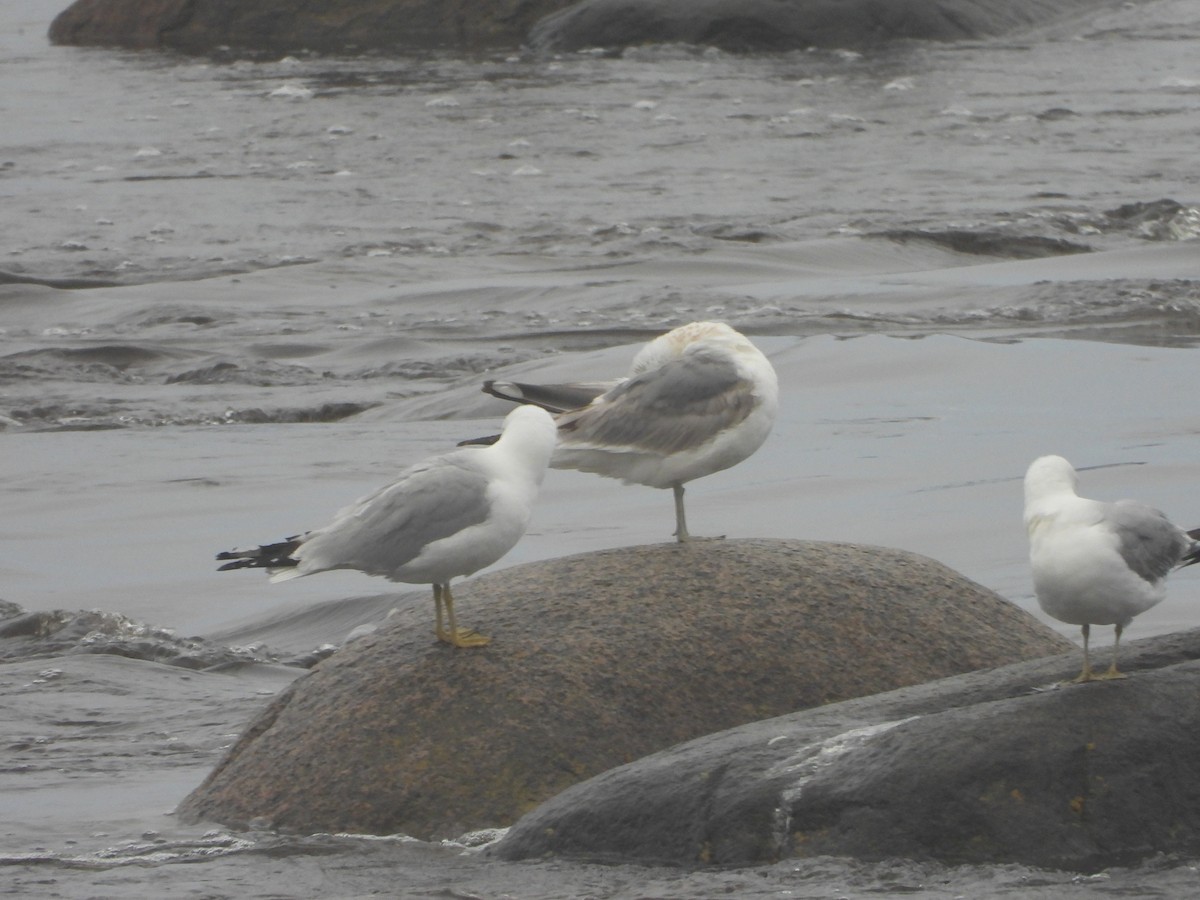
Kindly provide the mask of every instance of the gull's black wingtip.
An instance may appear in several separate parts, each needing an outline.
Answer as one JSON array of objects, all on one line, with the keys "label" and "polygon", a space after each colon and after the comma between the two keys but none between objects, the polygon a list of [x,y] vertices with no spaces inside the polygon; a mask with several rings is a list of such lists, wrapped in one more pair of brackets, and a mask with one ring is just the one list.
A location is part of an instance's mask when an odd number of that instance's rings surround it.
[{"label": "gull's black wingtip", "polygon": [[495,444],[500,438],[499,434],[485,436],[463,440],[457,443],[457,447],[478,446],[489,446]]},{"label": "gull's black wingtip", "polygon": [[1193,564],[1200,563],[1200,527],[1186,532],[1188,536],[1194,542],[1180,560],[1178,566],[1182,568]]},{"label": "gull's black wingtip", "polygon": [[291,556],[303,542],[303,537],[298,535],[276,543],[265,545],[249,550],[235,550],[218,552],[214,558],[218,561],[231,560],[218,568],[217,572],[243,568],[285,568],[298,565],[299,561]]}]

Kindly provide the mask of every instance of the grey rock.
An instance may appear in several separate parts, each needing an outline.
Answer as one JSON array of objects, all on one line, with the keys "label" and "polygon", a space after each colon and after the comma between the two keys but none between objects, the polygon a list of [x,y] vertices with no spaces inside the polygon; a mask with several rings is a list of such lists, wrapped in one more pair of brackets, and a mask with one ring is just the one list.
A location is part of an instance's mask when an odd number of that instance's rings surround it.
[{"label": "grey rock", "polygon": [[53,43],[179,50],[186,53],[205,53],[220,48],[278,54],[306,51],[329,53],[447,49],[457,51],[520,47],[528,28],[541,17],[567,5],[571,0],[476,0],[472,2],[445,2],[441,0],[256,0],[252,4],[241,0],[78,0],[53,20],[49,34]]},{"label": "grey rock", "polygon": [[550,51],[680,42],[740,51],[768,51],[825,47],[865,48],[905,39],[952,40],[973,39],[1006,33],[1108,6],[1100,0],[715,0],[582,0],[480,0],[452,3],[436,0],[255,0],[77,0],[53,21],[49,36],[54,43],[164,49],[203,54],[219,48],[277,54],[307,50],[323,53],[378,51],[515,49],[523,44]]},{"label": "grey rock", "polygon": [[1132,675],[1127,679],[1076,685],[1058,683],[1078,671],[1079,651],[826,706],[700,738],[604,774],[563,793],[521,820],[492,851],[506,859],[552,856],[697,865],[766,863],[788,858],[834,855],[873,860],[900,857],[949,863],[1010,863],[1091,872],[1164,854],[1200,853],[1200,774],[1195,751],[1200,739],[1200,630],[1133,642],[1123,648],[1122,663]]},{"label": "grey rock", "polygon": [[460,621],[494,638],[485,649],[456,650],[433,640],[431,600],[423,590],[379,628],[321,662],[274,700],[179,810],[185,820],[212,819],[236,827],[256,818],[288,831],[402,832],[421,838],[452,837],[469,830],[506,825],[578,781],[683,741],[771,716],[983,667],[1061,652],[1072,644],[1010,603],[927,557],[876,547],[794,541],[740,540],[632,547],[522,565],[467,581],[457,590]]},{"label": "grey rock", "polygon": [[1005,0],[987,3],[976,0],[735,0],[585,0],[544,19],[531,30],[528,43],[538,50],[562,52],[598,47],[612,48],[654,43],[680,43],[711,46],[735,52],[796,50],[810,47],[863,49],[905,39],[952,41],[996,36],[1108,6],[1099,0]]}]

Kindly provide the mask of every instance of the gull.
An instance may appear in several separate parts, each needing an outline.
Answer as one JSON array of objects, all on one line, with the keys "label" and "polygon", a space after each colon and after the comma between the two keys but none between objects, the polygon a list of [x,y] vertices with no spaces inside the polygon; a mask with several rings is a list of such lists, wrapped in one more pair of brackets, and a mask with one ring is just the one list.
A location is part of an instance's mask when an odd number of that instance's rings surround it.
[{"label": "gull", "polygon": [[[1036,596],[1042,609],[1057,620],[1081,626],[1083,641],[1083,668],[1075,682],[1126,677],[1117,668],[1120,637],[1133,618],[1165,599],[1165,578],[1174,569],[1200,562],[1200,529],[1189,532],[1172,524],[1161,511],[1129,499],[1108,503],[1078,497],[1076,471],[1067,460],[1058,455],[1037,458],[1027,469],[1024,482],[1025,502],[1024,519],[1030,542],[1030,557]],[[1099,675],[1092,672],[1088,649],[1090,625],[1115,625],[1115,639],[1111,667]]]},{"label": "gull", "polygon": [[352,569],[398,582],[433,585],[437,639],[460,648],[484,646],[491,638],[458,626],[449,582],[455,577],[469,575],[502,558],[524,534],[556,440],[553,418],[542,409],[523,405],[507,415],[499,439],[490,447],[459,449],[429,458],[402,471],[395,481],[338,512],[326,527],[252,549],[224,551],[215,558],[230,561],[218,569],[266,568],[276,582],[335,569]]},{"label": "gull", "polygon": [[684,505],[684,484],[738,464],[759,449],[772,429],[778,408],[778,381],[771,363],[746,337],[725,323],[695,322],[675,328],[651,341],[636,354],[628,377],[609,383],[534,385],[489,380],[482,389],[501,398],[539,406],[557,414],[558,444],[550,464],[555,469],[574,469],[674,492],[676,536],[679,543],[694,539],[687,529]]}]

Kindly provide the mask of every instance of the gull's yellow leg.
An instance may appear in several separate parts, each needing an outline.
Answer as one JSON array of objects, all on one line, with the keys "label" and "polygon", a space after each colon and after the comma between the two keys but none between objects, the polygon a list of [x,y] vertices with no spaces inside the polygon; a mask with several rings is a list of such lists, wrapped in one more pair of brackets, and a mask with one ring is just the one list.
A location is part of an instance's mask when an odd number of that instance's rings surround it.
[{"label": "gull's yellow leg", "polygon": [[1099,679],[1107,680],[1128,678],[1128,676],[1118,670],[1117,663],[1120,641],[1123,630],[1123,624],[1117,624],[1115,627],[1115,638],[1112,659],[1110,666],[1103,674],[1096,676]]},{"label": "gull's yellow leg", "polygon": [[450,638],[444,628],[443,615],[443,585],[436,583],[432,585],[435,605],[435,634],[438,640],[448,642]]},{"label": "gull's yellow leg", "polygon": [[1094,680],[1095,676],[1090,665],[1089,648],[1089,644],[1090,628],[1089,624],[1084,624],[1081,628],[1083,639],[1083,668],[1079,676],[1073,679],[1073,683],[1082,683]]},{"label": "gull's yellow leg", "polygon": [[[458,627],[454,607],[454,603],[449,584],[440,586],[440,599],[437,594],[439,586],[435,585],[435,603],[437,604],[438,626],[437,637],[441,640],[459,648],[481,647],[490,643],[490,637],[482,635],[473,630]],[[443,631],[441,619],[441,602],[445,604],[449,627],[448,631]]]},{"label": "gull's yellow leg", "polygon": [[677,528],[674,533],[678,543],[684,543],[693,541],[716,540],[724,540],[724,535],[712,537],[702,537],[692,536],[687,529],[684,505],[684,487],[680,482],[672,485],[674,499]]},{"label": "gull's yellow leg", "polygon": [[674,500],[677,527],[674,533],[678,542],[682,543],[688,541],[690,537],[687,530],[684,507],[684,489],[682,484],[677,483],[672,485]]}]

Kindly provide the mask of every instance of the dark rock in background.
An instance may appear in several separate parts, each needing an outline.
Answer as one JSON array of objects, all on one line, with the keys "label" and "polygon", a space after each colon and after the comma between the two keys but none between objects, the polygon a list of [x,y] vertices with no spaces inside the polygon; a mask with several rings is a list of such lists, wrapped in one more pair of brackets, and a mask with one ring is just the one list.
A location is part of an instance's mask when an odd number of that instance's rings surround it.
[{"label": "dark rock in background", "polygon": [[201,54],[219,48],[275,54],[306,50],[325,53],[376,51],[515,49],[525,43],[542,50],[567,51],[596,47],[623,47],[654,43],[687,43],[739,52],[804,49],[812,46],[862,48],[904,39],[965,40],[1003,34],[1107,6],[1095,0],[1007,0],[989,3],[976,0],[630,0],[506,0],[444,2],[440,0],[324,0],[318,3],[277,0],[78,0],[53,21],[49,37],[54,43],[169,49]]},{"label": "dark rock in background", "polygon": [[78,0],[55,19],[50,30],[51,41],[61,44],[104,45],[143,49],[167,49],[200,54],[225,46],[238,50],[279,54],[306,51],[329,53],[450,49],[460,51],[519,47],[532,24],[545,15],[568,5],[569,0],[492,0],[488,3],[438,0],[327,0],[317,3],[288,0],[168,0]]},{"label": "dark rock in background", "polygon": [[535,49],[561,52],[596,47],[614,48],[654,43],[680,43],[711,46],[734,52],[800,50],[811,47],[863,49],[905,39],[952,41],[992,37],[1064,18],[1091,9],[1102,9],[1106,6],[1096,0],[1005,0],[1001,2],[926,0],[586,0],[546,18],[532,29],[529,42]]}]

